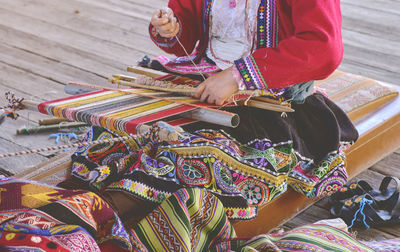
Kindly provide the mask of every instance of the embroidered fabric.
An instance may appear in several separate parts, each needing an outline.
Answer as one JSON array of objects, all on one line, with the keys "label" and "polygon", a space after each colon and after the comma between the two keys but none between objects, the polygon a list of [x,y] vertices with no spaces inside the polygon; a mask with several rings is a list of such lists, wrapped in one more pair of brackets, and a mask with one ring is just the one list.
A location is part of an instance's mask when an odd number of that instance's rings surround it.
[{"label": "embroidered fabric", "polygon": [[[189,187],[196,187],[203,188],[217,196],[222,201],[229,219],[250,219],[255,217],[259,206],[269,202],[287,190],[288,185],[309,197],[319,196],[331,193],[346,183],[347,175],[344,166],[345,158],[342,152],[331,152],[322,160],[314,164],[312,160],[303,157],[295,151],[293,141],[272,142],[267,139],[255,139],[246,143],[240,143],[231,136],[223,131],[211,130],[199,130],[192,133],[184,132],[181,139],[171,142],[155,142],[139,137],[133,137],[131,143],[119,142],[79,148],[72,157],[73,164],[72,175],[79,179],[97,192],[124,192],[147,203],[154,207],[161,203],[179,189]],[[93,140],[115,135],[116,134],[99,127],[92,127],[87,136],[86,140]]]},{"label": "embroidered fabric", "polygon": [[206,53],[207,57],[213,60],[218,67],[223,70],[233,65],[234,60],[248,56],[252,51],[256,26],[256,22],[257,12],[260,1],[238,0],[214,0],[211,10],[209,36],[210,38],[208,47]]}]

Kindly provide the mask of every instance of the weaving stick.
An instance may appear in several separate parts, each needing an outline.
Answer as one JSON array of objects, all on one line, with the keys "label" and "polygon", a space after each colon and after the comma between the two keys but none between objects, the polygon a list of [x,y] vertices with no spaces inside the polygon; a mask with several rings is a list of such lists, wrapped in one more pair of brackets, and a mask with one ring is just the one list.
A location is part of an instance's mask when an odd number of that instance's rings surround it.
[{"label": "weaving stick", "polygon": [[[294,112],[295,110],[290,107],[282,105],[278,105],[264,102],[263,101],[253,100],[250,99],[250,100],[246,102],[240,101],[237,103],[242,104],[251,107],[257,108],[274,111],[277,112]],[[245,103],[247,104],[244,104]]]},{"label": "weaving stick", "polygon": [[53,131],[61,129],[66,129],[83,127],[88,126],[86,123],[78,122],[67,122],[63,123],[57,124],[38,126],[39,127],[26,128],[22,128],[17,130],[16,133],[18,135],[26,135],[33,134],[41,132],[46,132]]},{"label": "weaving stick", "polygon": [[[236,101],[241,105],[252,107],[259,108],[272,111],[281,112],[294,112],[294,109],[291,108],[289,104],[286,105],[272,99],[264,97],[254,97],[247,102]],[[182,88],[177,88],[159,87],[161,86],[154,87],[150,85],[145,84],[141,84],[133,82],[137,80],[137,78],[123,75],[114,75],[112,77],[119,78],[118,84],[125,86],[140,88],[144,88],[168,92],[186,93],[191,94],[197,89],[192,87]],[[114,83],[113,79],[109,80]],[[251,90],[247,92],[252,92]],[[247,94],[246,92],[242,94]]]},{"label": "weaving stick", "polygon": [[69,120],[62,118],[51,118],[47,119],[43,119],[38,121],[39,125],[51,125],[58,124],[62,122],[69,122]]},{"label": "weaving stick", "polygon": [[[197,88],[190,87],[188,86],[184,88],[183,87],[178,89],[174,88],[158,86],[155,89],[152,85],[137,83],[136,81],[137,79],[133,77],[122,75],[114,75],[112,76],[116,78],[120,78],[117,83],[126,86],[140,88],[150,89],[155,90],[167,92],[172,92],[181,93],[189,95],[194,93],[196,89]],[[114,79],[110,79],[109,81],[113,83],[114,83]]]},{"label": "weaving stick", "polygon": [[128,73],[129,72],[130,72],[143,75],[150,77],[156,78],[159,77],[163,76],[166,74],[163,72],[159,71],[148,68],[141,67],[129,66],[127,68]]}]

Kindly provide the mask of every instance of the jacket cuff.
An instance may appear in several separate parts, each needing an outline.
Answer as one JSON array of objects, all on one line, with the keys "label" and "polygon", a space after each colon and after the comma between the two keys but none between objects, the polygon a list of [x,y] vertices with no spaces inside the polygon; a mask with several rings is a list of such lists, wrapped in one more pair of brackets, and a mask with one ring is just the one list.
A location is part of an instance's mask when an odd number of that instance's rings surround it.
[{"label": "jacket cuff", "polygon": [[268,89],[268,88],[267,84],[262,76],[261,72],[260,72],[255,60],[251,54],[250,56],[246,57],[240,59],[235,61],[235,65],[239,71],[240,74],[244,82],[244,83],[249,90],[256,89]]},{"label": "jacket cuff", "polygon": [[180,37],[181,33],[182,27],[178,18],[177,21],[179,26],[179,30],[177,35],[171,38],[165,38],[161,36],[158,33],[155,28],[151,23],[149,26],[149,32],[151,40],[158,46],[161,47],[173,47],[177,42],[177,37]]}]

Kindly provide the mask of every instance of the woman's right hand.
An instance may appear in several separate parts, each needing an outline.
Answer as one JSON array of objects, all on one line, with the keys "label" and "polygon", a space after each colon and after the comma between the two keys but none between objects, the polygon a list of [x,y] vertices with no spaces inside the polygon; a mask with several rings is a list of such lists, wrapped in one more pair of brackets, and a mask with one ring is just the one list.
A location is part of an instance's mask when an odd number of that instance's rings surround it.
[{"label": "woman's right hand", "polygon": [[173,13],[173,11],[169,8],[165,8],[167,9],[161,9],[154,12],[151,19],[151,23],[154,28],[159,35],[165,38],[172,38],[178,34],[180,28],[176,18]]}]

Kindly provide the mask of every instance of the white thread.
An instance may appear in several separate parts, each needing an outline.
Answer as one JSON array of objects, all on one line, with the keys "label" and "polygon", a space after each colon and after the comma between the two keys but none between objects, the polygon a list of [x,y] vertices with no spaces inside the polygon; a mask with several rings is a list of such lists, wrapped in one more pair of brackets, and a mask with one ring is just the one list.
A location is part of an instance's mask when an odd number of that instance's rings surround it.
[{"label": "white thread", "polygon": [[195,63],[188,53],[183,45],[180,41],[176,35],[175,38],[184,51],[185,53],[192,63],[196,68],[199,73],[202,77],[204,81],[206,80],[205,76],[201,73],[200,69]]}]

